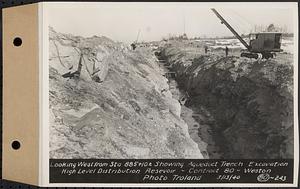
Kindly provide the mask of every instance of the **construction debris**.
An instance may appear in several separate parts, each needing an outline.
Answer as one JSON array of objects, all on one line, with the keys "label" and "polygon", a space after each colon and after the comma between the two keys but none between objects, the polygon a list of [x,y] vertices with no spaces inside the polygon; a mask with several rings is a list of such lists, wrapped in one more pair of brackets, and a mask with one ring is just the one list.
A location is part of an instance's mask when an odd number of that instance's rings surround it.
[{"label": "construction debris", "polygon": [[50,123],[50,158],[94,158],[98,159],[105,158],[193,158],[201,159],[203,157],[197,144],[190,137],[187,124],[180,118],[181,107],[178,101],[172,97],[166,78],[162,76],[161,70],[150,48],[139,48],[133,51],[121,43],[115,43],[108,38],[102,37],[85,38],[62,34],[50,29],[50,53],[49,65]]}]

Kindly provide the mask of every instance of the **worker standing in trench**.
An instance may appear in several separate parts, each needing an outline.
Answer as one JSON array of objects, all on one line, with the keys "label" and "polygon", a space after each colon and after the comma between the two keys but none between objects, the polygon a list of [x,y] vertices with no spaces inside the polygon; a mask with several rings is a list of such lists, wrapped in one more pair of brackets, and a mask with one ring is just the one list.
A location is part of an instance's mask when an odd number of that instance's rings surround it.
[{"label": "worker standing in trench", "polygon": [[229,50],[227,46],[226,46],[225,50],[226,58],[228,56],[228,52]]}]

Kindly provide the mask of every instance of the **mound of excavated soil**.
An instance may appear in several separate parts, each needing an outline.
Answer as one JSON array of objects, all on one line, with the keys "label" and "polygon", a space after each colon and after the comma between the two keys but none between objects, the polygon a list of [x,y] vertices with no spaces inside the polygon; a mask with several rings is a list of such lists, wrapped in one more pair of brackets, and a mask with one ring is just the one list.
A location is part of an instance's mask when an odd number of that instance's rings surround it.
[{"label": "mound of excavated soil", "polygon": [[[211,126],[216,140],[223,151],[223,157],[228,158],[293,158],[293,64],[292,55],[286,54],[278,54],[277,58],[272,60],[262,61],[253,60],[233,56],[227,57],[222,57],[214,54],[206,55],[199,53],[189,53],[181,46],[175,43],[167,44],[161,54],[171,66],[172,70],[177,73],[176,79],[182,89],[188,91],[190,98],[186,105],[196,110],[204,107],[211,113],[215,120],[215,124]],[[193,52],[198,52],[194,48]]]},{"label": "mound of excavated soil", "polygon": [[[197,145],[189,136],[187,124],[180,117],[180,106],[177,100],[173,99],[166,80],[161,74],[155,57],[151,51],[142,48],[136,51],[129,50],[127,46],[116,43],[105,37],[84,38],[58,33],[50,28],[50,42],[49,73],[50,87],[49,91],[50,99],[50,158],[203,158]],[[62,77],[67,73],[71,74],[78,70],[80,59],[82,66],[79,77]]]}]

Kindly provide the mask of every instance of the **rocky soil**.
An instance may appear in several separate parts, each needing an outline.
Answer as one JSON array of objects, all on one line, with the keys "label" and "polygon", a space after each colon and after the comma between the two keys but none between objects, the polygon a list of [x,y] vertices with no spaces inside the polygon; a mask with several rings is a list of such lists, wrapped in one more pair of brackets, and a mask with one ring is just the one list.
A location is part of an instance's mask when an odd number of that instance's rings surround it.
[{"label": "rocky soil", "polygon": [[[97,37],[85,38],[59,33],[50,28],[49,86],[50,106],[50,158],[203,158],[197,143],[192,140],[189,134],[187,124],[181,117],[181,107],[178,101],[172,97],[167,80],[162,74],[156,58],[151,50],[147,48],[140,48],[135,51],[130,50],[127,46],[113,41],[105,37]],[[76,73],[81,66],[81,73]]]},{"label": "rocky soil", "polygon": [[[199,133],[206,134],[209,127],[213,142],[211,137],[201,136],[204,142],[208,143],[207,149],[210,157],[217,157],[213,152],[224,158],[293,158],[293,58],[291,54],[278,54],[277,59],[263,60],[253,60],[236,56],[224,57],[221,52],[211,53],[207,55],[203,53],[203,47],[199,46],[195,47],[176,41],[167,43],[162,50],[160,55],[166,60],[172,71],[176,72],[176,80],[179,85],[180,89],[185,91],[189,94],[189,98],[185,105],[199,115],[195,118],[199,125]],[[220,149],[211,148],[210,146],[215,146],[215,142]]]},{"label": "rocky soil", "polygon": [[[140,47],[133,51],[128,46],[121,43],[117,43],[108,38],[95,36],[88,38],[59,33],[50,28],[50,38],[49,77],[50,87],[49,91],[50,101],[50,158],[214,158],[293,158],[293,59],[291,54],[285,53],[279,53],[276,59],[264,60],[256,60],[239,57],[239,50],[230,50],[230,57],[225,57],[222,49],[216,49],[208,54],[204,54],[204,44],[187,41],[165,41],[156,57],[149,47]],[[163,66],[157,59],[162,59],[166,61]]]}]

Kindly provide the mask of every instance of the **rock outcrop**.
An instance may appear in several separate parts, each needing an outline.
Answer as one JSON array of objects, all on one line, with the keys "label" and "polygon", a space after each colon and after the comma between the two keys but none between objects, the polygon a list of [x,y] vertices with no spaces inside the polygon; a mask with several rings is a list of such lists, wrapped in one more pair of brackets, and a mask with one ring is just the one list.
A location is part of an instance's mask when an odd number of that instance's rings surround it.
[{"label": "rock outcrop", "polygon": [[[132,52],[126,45],[114,42],[106,37],[98,37],[84,38],[58,33],[50,28],[49,84],[50,108],[50,158],[203,158],[197,145],[189,136],[187,124],[180,117],[180,104],[172,98],[167,81],[162,75],[153,53],[148,48],[141,48]],[[76,73],[80,64],[81,66],[80,74]],[[62,77],[68,72],[70,76]],[[77,74],[72,76],[73,72]]]},{"label": "rock outcrop", "polygon": [[211,113],[215,120],[212,128],[216,139],[222,147],[224,158],[293,158],[293,59],[291,54],[279,54],[276,59],[258,61],[234,56],[224,57],[212,54],[208,55],[202,54],[193,49],[188,52],[181,45],[174,42],[166,46],[161,53],[171,67],[177,74],[176,80],[179,84],[182,90],[186,90],[189,94],[190,98],[186,105],[194,109],[200,109],[204,107]]}]

